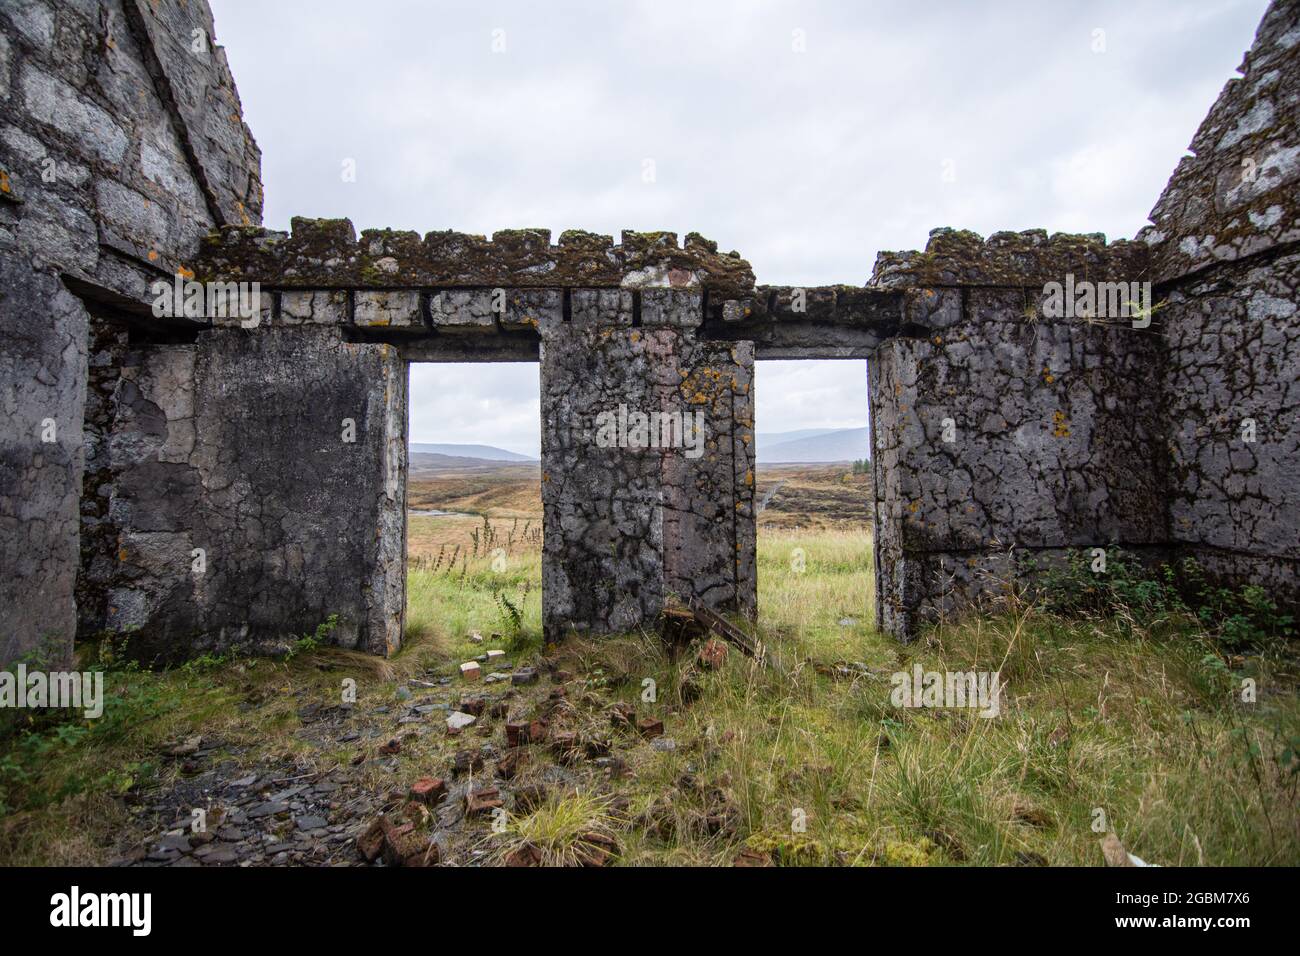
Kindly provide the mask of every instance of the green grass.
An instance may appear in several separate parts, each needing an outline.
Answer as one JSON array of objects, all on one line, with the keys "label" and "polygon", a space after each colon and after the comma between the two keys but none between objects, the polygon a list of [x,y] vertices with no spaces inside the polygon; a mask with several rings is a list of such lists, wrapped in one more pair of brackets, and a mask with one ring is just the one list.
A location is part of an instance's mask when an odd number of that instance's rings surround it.
[{"label": "green grass", "polygon": [[[483,646],[499,646],[513,649],[541,645],[541,626],[540,553],[525,551],[509,555],[503,570],[494,569],[491,558],[470,558],[455,567],[436,570],[413,570],[408,573],[405,638],[408,643],[425,646],[431,642],[452,656],[483,652],[468,638],[476,632],[488,640],[492,634],[501,635],[496,641]],[[517,619],[510,611],[511,606],[519,613]]]},{"label": "green grass", "polygon": [[[1068,619],[1025,605],[927,630],[916,643],[904,646],[872,630],[871,539],[851,532],[762,532],[758,545],[761,634],[778,666],[759,668],[733,649],[719,671],[701,670],[690,653],[672,656],[656,637],[642,634],[569,641],[545,653],[573,677],[552,725],[587,737],[610,736],[629,773],[609,781],[584,762],[574,769],[580,782],[493,834],[487,820],[474,824],[492,860],[527,842],[552,862],[572,862],[585,832],[613,833],[624,865],[728,865],[746,847],[787,865],[1101,864],[1100,839],[1113,830],[1132,854],[1162,865],[1300,865],[1296,746],[1300,728],[1294,648],[1281,643],[1227,655],[1186,613],[1139,617],[1122,612]],[[324,768],[347,768],[352,750],[311,750],[297,737],[299,701],[336,694],[340,677],[357,676],[365,706],[392,701],[397,685],[417,674],[454,674],[458,663],[493,646],[540,656],[540,555],[523,549],[495,571],[486,556],[409,574],[406,645],[390,662],[308,645],[287,661],[214,659],[166,672],[111,671],[106,717],[89,725],[34,726],[0,745],[0,862],[107,862],[133,824],[120,795],[172,786],[178,771],[158,758],[160,744],[195,732],[220,738],[244,761],[280,756]],[[890,703],[891,675],[916,663],[928,670],[999,670],[1007,685],[1002,714],[986,721],[970,712],[896,708]],[[662,753],[628,732],[611,732],[607,710],[615,700],[662,719],[677,748]],[[439,738],[402,754],[404,775],[441,771],[454,745]],[[519,689],[516,701],[540,711],[552,684]],[[549,753],[535,747],[527,779],[540,779]],[[1256,704],[1239,700],[1246,677],[1259,688]],[[374,770],[374,787],[392,787],[393,777]],[[653,703],[642,699],[648,678],[657,691]],[[803,572],[792,566],[795,548],[803,549]]]}]

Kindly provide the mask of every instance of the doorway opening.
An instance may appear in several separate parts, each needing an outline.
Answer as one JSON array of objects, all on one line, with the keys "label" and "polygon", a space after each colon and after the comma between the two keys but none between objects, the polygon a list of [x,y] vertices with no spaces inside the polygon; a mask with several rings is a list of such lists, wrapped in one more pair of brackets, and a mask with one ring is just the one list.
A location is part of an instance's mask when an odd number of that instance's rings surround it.
[{"label": "doorway opening", "polygon": [[873,496],[867,364],[866,360],[807,360],[759,360],[755,368],[756,508],[759,611],[761,624],[787,633],[801,643],[850,646],[874,627],[875,569],[873,550]]},{"label": "doorway opening", "polygon": [[406,610],[404,642],[430,640],[442,650],[462,653],[465,661],[487,657],[495,650],[514,651],[541,640],[542,517],[540,486],[540,410],[539,365],[535,362],[449,363],[409,363],[406,494]]}]

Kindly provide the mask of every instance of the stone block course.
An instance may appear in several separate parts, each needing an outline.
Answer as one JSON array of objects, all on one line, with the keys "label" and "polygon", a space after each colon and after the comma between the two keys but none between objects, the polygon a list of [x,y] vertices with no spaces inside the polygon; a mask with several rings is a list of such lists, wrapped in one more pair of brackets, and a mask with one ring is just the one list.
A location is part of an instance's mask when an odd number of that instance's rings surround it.
[{"label": "stone block course", "polygon": [[543,325],[563,322],[564,294],[561,289],[517,289],[507,296],[505,311],[500,317],[501,328],[509,330],[539,330]]},{"label": "stone block course", "polygon": [[347,293],[340,291],[315,291],[309,292],[289,290],[280,293],[280,299],[278,323],[285,326],[320,325],[331,327],[334,332],[348,321],[348,308]]},{"label": "stone block course", "polygon": [[494,317],[494,300],[499,299],[504,310],[504,292],[499,297],[490,290],[462,290],[452,289],[438,292],[431,297],[429,307],[432,326],[436,329],[447,332],[459,332],[490,331],[496,328]]},{"label": "stone block course", "polygon": [[[374,291],[364,290],[355,293],[353,321],[357,326],[380,328],[402,328],[419,327],[423,325],[421,313],[420,294],[415,291]],[[290,296],[296,293],[285,293]]]}]

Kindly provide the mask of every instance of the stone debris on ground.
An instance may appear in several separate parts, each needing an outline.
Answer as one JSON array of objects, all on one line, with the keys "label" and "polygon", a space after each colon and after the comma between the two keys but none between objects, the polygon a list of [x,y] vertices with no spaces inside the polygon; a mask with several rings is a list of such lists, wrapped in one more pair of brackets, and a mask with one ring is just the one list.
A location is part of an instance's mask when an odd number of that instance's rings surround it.
[{"label": "stone debris on ground", "polygon": [[[544,662],[515,666],[509,684],[456,694],[442,677],[404,679],[389,692],[347,707],[304,699],[293,711],[298,720],[297,739],[321,754],[346,748],[339,765],[327,770],[304,758],[289,760],[245,759],[238,748],[214,738],[184,735],[162,746],[164,756],[177,762],[193,760],[195,771],[148,795],[132,795],[138,827],[154,834],[122,848],[119,866],[325,866],[538,865],[545,857],[535,848],[492,843],[500,812],[523,817],[584,788],[605,796],[611,807],[627,807],[627,798],[611,789],[634,777],[631,752],[671,754],[681,746],[665,734],[663,717],[638,717],[633,705],[591,692],[591,684]],[[617,838],[595,827],[578,834],[564,859],[585,866],[612,865],[621,853]],[[433,734],[420,723],[432,714],[444,714],[449,735]],[[191,825],[196,805],[206,810],[206,825],[196,830]],[[540,675],[547,674],[552,682],[541,687]]]},{"label": "stone debris on ground", "polygon": [[446,724],[449,729],[456,730],[461,730],[474,724],[477,719],[471,714],[458,711],[453,711],[446,719]]}]

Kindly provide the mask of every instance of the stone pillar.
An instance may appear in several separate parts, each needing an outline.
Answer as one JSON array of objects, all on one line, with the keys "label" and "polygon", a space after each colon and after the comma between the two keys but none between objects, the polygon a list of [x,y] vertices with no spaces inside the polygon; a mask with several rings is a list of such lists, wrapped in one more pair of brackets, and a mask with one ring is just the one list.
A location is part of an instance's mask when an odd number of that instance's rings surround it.
[{"label": "stone pillar", "polygon": [[664,289],[573,290],[568,319],[546,320],[541,325],[542,489],[544,510],[543,615],[548,639],[560,639],[568,628],[596,633],[653,627],[665,602],[699,600],[714,607],[752,614],[756,599],[754,540],[753,347],[748,343],[703,343],[695,335],[701,319],[700,294]]}]

